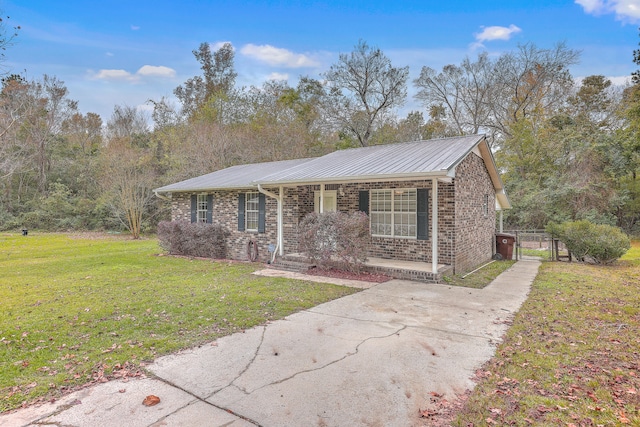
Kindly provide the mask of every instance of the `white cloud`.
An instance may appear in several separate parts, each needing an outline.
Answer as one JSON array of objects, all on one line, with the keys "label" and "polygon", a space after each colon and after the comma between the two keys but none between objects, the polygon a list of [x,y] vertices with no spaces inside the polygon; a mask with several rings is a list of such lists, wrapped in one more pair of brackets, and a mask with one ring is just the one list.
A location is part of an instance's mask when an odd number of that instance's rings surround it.
[{"label": "white cloud", "polygon": [[287,81],[289,78],[289,74],[285,73],[282,73],[274,72],[270,74],[269,74],[266,79],[269,80]]},{"label": "white cloud", "polygon": [[586,13],[594,14],[595,13],[600,13],[604,5],[604,1],[600,0],[575,0],[575,3],[581,5]]},{"label": "white cloud", "polygon": [[498,26],[480,27],[483,28],[482,32],[475,34],[476,41],[480,43],[485,41],[500,40],[509,40],[513,35],[518,33],[522,31],[520,28],[512,24],[508,27]]},{"label": "white cloud", "polygon": [[132,25],[130,26],[131,30],[136,31],[140,29],[141,28],[140,26]]},{"label": "white cloud", "polygon": [[640,0],[575,0],[575,3],[583,7],[584,11],[589,14],[598,15],[614,13],[618,20],[633,22],[640,22]]},{"label": "white cloud", "polygon": [[134,76],[130,73],[124,70],[119,70],[113,69],[109,70],[104,68],[94,75],[94,78],[100,80],[109,80],[111,81],[116,80],[120,80],[129,81],[134,80]]},{"label": "white cloud", "polygon": [[137,75],[143,76],[164,77],[171,78],[175,77],[176,73],[174,69],[168,67],[162,66],[157,66],[145,65],[137,71]]},{"label": "white cloud", "polygon": [[319,63],[307,55],[303,54],[297,54],[283,48],[279,48],[269,45],[261,45],[247,44],[239,51],[244,55],[266,63],[272,66],[282,66],[290,68],[316,67],[320,65]]},{"label": "white cloud", "polygon": [[162,66],[143,65],[135,74],[121,69],[104,69],[100,70],[96,73],[90,72],[92,80],[119,81],[140,82],[145,78],[172,78],[176,76],[176,71],[168,67]]},{"label": "white cloud", "polygon": [[223,47],[223,45],[227,43],[231,44],[233,49],[235,50],[232,43],[229,41],[219,41],[217,42],[209,44],[212,51],[216,51]]},{"label": "white cloud", "polygon": [[620,86],[626,86],[631,84],[631,76],[626,75],[628,76],[613,76],[607,77],[612,83],[613,85]]}]

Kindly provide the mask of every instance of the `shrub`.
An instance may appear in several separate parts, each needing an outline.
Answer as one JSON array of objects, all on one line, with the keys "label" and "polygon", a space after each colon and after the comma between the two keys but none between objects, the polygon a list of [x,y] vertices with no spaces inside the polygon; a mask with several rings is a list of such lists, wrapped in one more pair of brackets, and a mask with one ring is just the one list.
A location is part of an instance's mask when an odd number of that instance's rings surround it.
[{"label": "shrub", "polygon": [[160,246],[171,254],[180,255],[222,259],[227,257],[227,239],[229,232],[219,225],[202,223],[190,223],[187,221],[163,221],[158,224],[158,238]]},{"label": "shrub", "polygon": [[324,214],[310,213],[302,220],[299,226],[299,243],[300,249],[307,257],[321,268],[326,268],[335,265],[350,271],[359,272],[366,259],[367,250],[370,241],[369,232],[369,221],[367,215],[361,212],[346,213],[336,212],[329,212]]},{"label": "shrub", "polygon": [[583,261],[588,260],[598,264],[610,264],[625,254],[630,247],[630,241],[627,235],[622,232],[619,228],[608,225],[600,224],[594,224],[585,220],[569,222],[558,225],[551,222],[547,227],[547,231],[564,242],[568,249],[578,260]]}]

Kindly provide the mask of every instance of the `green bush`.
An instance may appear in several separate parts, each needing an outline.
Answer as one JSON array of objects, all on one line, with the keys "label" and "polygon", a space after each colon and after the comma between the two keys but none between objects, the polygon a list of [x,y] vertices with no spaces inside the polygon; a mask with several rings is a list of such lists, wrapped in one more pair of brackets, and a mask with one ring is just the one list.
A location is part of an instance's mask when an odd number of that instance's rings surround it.
[{"label": "green bush", "polygon": [[310,213],[302,220],[299,226],[299,242],[300,250],[313,262],[320,268],[327,268],[335,266],[351,271],[359,272],[365,260],[370,240],[369,233],[369,223],[368,216],[361,212],[346,213],[336,212],[329,212],[321,214]]},{"label": "green bush", "polygon": [[558,238],[566,245],[568,250],[580,261],[590,261],[597,264],[609,264],[615,261],[627,252],[630,247],[630,241],[627,235],[622,232],[619,228],[608,225],[600,224],[594,224],[585,220],[569,222],[561,224],[550,223],[547,227],[547,232]]}]

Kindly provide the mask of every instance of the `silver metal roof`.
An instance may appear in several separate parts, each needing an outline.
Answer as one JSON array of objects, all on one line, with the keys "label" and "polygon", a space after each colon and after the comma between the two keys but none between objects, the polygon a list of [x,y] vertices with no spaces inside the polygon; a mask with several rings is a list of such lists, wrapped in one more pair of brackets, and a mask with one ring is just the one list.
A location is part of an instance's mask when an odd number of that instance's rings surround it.
[{"label": "silver metal roof", "polygon": [[490,150],[483,135],[473,135],[349,149],[336,151],[321,157],[234,166],[153,190],[157,193],[186,192],[196,192],[214,190],[255,188],[259,184],[267,186],[284,185],[297,185],[339,182],[353,182],[371,180],[409,179],[423,177],[453,177],[456,166],[471,152],[477,147],[491,176],[499,203],[505,210],[511,206],[506,194]]},{"label": "silver metal roof", "polygon": [[241,165],[234,166],[220,170],[204,175],[161,187],[153,190],[158,193],[214,190],[223,189],[232,189],[253,188],[257,186],[256,179],[266,176],[275,172],[293,167],[309,161],[311,159],[297,159],[281,161]]},{"label": "silver metal roof", "polygon": [[445,175],[470,153],[484,139],[484,135],[464,136],[358,148],[336,151],[321,157],[312,159],[287,169],[283,169],[266,176],[256,177],[256,182],[265,185],[276,185],[302,183],[311,183],[359,180],[369,178],[392,178],[405,176],[436,175]]}]

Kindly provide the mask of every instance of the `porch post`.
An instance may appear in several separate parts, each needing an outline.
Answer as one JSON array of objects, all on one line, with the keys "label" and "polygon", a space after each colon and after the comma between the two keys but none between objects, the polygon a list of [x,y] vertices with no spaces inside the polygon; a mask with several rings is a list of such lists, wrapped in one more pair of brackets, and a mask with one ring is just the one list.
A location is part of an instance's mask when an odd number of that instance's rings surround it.
[{"label": "porch post", "polygon": [[320,185],[320,193],[319,208],[319,212],[321,215],[324,211],[324,198],[325,184],[323,183],[321,184]]},{"label": "porch post", "polygon": [[284,256],[283,243],[284,245],[283,215],[283,205],[284,199],[283,190],[283,186],[279,186],[279,196],[277,200],[277,210],[278,208],[277,217],[278,224],[277,227],[278,249],[280,257]]},{"label": "porch post", "polygon": [[438,270],[438,190],[438,182],[435,177],[432,181],[432,198],[431,196],[432,204],[431,208],[432,216],[432,231],[431,235],[432,241],[432,270],[433,274],[437,274]]},{"label": "porch post", "polygon": [[502,208],[499,212],[499,232],[502,233],[503,231],[503,212]]}]

